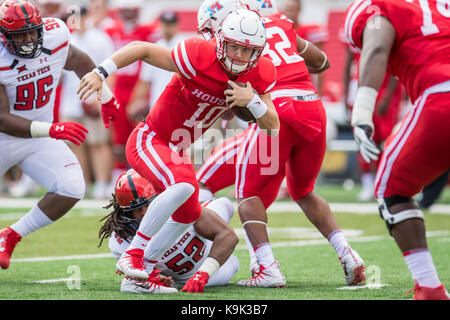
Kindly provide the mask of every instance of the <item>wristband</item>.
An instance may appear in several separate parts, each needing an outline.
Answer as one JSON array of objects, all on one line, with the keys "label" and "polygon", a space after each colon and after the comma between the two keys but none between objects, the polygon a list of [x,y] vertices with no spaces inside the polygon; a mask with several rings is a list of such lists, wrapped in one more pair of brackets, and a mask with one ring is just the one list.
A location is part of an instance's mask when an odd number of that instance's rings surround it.
[{"label": "wristband", "polygon": [[253,98],[247,106],[247,107],[256,119],[258,119],[262,117],[266,113],[268,108],[266,104],[262,101],[258,94],[254,94]]},{"label": "wristband", "polygon": [[115,63],[112,59],[108,58],[109,59],[104,60],[99,66],[94,69],[94,73],[95,72],[104,80],[110,76],[112,74],[118,69],[116,64]]},{"label": "wristband", "polygon": [[356,95],[354,104],[353,109],[351,123],[353,127],[360,125],[369,125],[373,130],[373,120],[372,120],[378,94],[378,91],[373,88],[366,86],[362,86],[364,87],[359,87]]},{"label": "wristband", "polygon": [[215,259],[211,257],[207,257],[203,263],[198,270],[198,271],[202,271],[208,273],[209,276],[211,277],[213,273],[217,271],[220,267],[220,266],[219,262]]},{"label": "wristband", "polygon": [[101,103],[104,104],[109,102],[113,98],[113,94],[108,86],[104,81],[102,84],[102,90]]},{"label": "wristband", "polygon": [[103,81],[107,80],[106,79],[106,78],[105,74],[96,67],[96,69],[95,67],[92,71],[96,73],[102,80]]},{"label": "wristband", "polygon": [[30,134],[32,138],[49,137],[49,132],[52,125],[51,123],[45,122],[36,121],[32,121],[30,125]]}]

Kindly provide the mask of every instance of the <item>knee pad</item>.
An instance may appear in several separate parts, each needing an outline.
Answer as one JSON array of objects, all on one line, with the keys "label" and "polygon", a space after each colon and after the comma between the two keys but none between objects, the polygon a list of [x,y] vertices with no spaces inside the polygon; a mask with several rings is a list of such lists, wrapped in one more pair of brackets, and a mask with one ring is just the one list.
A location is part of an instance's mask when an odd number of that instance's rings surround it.
[{"label": "knee pad", "polygon": [[86,187],[85,181],[82,173],[78,174],[73,174],[64,176],[58,178],[56,185],[56,190],[54,190],[55,193],[60,195],[65,196],[76,199],[83,199],[85,195]]},{"label": "knee pad", "polygon": [[403,203],[412,202],[412,199],[398,196],[391,196],[393,197],[381,198],[378,199],[380,216],[385,222],[390,234],[391,234],[391,230],[393,225],[397,224],[405,220],[418,218],[423,220],[424,216],[423,212],[419,209],[410,209],[404,210],[394,214],[390,213],[388,208],[396,204]]}]

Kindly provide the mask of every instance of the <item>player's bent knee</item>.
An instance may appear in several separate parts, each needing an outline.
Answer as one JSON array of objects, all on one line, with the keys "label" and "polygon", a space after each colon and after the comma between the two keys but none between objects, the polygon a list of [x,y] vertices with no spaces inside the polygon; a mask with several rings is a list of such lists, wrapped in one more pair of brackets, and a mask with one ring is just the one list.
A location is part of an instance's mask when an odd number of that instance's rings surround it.
[{"label": "player's bent knee", "polygon": [[415,208],[411,208],[405,209],[395,213],[391,213],[390,210],[394,205],[403,204],[409,204],[413,202],[412,198],[408,198],[399,196],[390,196],[392,197],[380,198],[378,199],[380,216],[386,223],[386,225],[390,233],[393,226],[403,221],[411,219],[420,219],[424,220],[424,216],[423,212],[419,209]]},{"label": "player's bent knee", "polygon": [[85,195],[86,189],[86,185],[82,174],[78,175],[74,174],[63,177],[57,182],[56,190],[54,192],[57,194],[68,197],[76,199],[83,199]]}]

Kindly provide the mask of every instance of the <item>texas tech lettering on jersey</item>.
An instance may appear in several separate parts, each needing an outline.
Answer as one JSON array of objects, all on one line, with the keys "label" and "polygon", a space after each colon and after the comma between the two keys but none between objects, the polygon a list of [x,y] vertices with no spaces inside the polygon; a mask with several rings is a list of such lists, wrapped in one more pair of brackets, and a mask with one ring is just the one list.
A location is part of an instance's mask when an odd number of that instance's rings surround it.
[{"label": "texas tech lettering on jersey", "polygon": [[53,110],[55,95],[55,91],[63,69],[65,65],[69,48],[69,44],[70,34],[68,28],[62,20],[54,18],[44,18],[43,37],[43,46],[41,54],[37,58],[31,59],[25,59],[12,55],[3,45],[0,49],[0,83],[5,87],[10,105],[10,112],[23,118],[48,122],[53,122]]}]

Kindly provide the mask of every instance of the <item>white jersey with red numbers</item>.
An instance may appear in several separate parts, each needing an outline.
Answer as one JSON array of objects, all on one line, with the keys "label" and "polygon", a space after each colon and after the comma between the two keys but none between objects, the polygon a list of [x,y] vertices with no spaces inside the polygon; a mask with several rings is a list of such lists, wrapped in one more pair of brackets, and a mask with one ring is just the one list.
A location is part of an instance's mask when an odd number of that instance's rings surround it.
[{"label": "white jersey with red numbers", "polygon": [[365,26],[375,28],[381,16],[387,18],[395,29],[396,35],[388,63],[388,71],[399,78],[404,85],[409,96],[413,102],[428,88],[440,83],[450,80],[450,9],[447,1],[435,0],[360,0],[354,2],[347,10],[345,25],[345,33],[348,43],[358,49],[362,49],[362,37]]},{"label": "white jersey with red numbers", "polygon": [[[229,77],[217,58],[215,43],[193,37],[178,43],[172,51],[172,56],[179,71],[172,79],[152,108],[146,122],[151,127],[162,137],[168,141],[175,143],[189,144],[199,138],[228,108],[225,103],[224,91],[227,89]],[[232,81],[245,83],[249,81],[254,89],[260,94],[268,93],[273,88],[276,78],[276,73],[274,65],[269,59],[261,57],[255,67]]]},{"label": "white jersey with red numbers", "polygon": [[294,23],[282,14],[278,13],[263,18],[264,24],[266,28],[267,41],[267,45],[262,55],[271,59],[277,70],[277,82],[271,94],[273,99],[279,96],[300,96],[312,93],[318,93],[313,85],[304,59],[299,55],[297,47],[296,33]]},{"label": "white jersey with red numbers", "polygon": [[[52,122],[56,88],[66,62],[69,48],[70,34],[69,30],[66,25],[62,20],[54,18],[43,18],[43,43],[42,52],[38,57],[31,59],[25,59],[11,54],[5,46],[1,46],[0,51],[0,84],[4,86],[6,90],[10,106],[10,112],[23,118],[48,122]],[[0,134],[1,137],[5,137],[5,134]]]},{"label": "white jersey with red numbers", "polygon": [[[197,234],[193,226],[192,226],[176,240],[169,250],[167,250],[157,263],[156,268],[160,270],[163,275],[170,276],[177,282],[183,283],[193,276],[208,256],[212,245],[212,241],[208,240]],[[234,207],[230,200],[226,198],[217,198],[202,204],[216,213],[225,221],[229,224],[234,212]],[[109,247],[114,257],[119,258],[127,249],[132,239],[125,240],[121,238],[113,231],[109,240]]]}]

